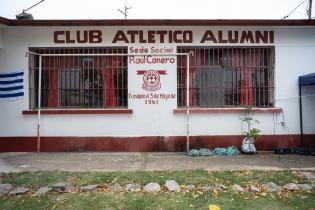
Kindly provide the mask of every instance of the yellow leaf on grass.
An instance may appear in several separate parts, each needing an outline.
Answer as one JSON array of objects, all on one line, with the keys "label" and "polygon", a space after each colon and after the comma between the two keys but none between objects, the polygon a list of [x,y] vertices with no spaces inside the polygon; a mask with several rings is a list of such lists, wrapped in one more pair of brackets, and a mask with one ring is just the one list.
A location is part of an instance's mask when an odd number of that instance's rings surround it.
[{"label": "yellow leaf on grass", "polygon": [[200,191],[195,192],[200,195],[203,195],[203,193],[204,192]]},{"label": "yellow leaf on grass", "polygon": [[209,210],[220,210],[220,207],[216,205],[212,205],[214,204],[210,205],[209,206]]},{"label": "yellow leaf on grass", "polygon": [[275,200],[276,199],[274,195],[272,194],[269,195]]},{"label": "yellow leaf on grass", "polygon": [[192,208],[195,206],[191,204],[190,203],[189,207]]}]

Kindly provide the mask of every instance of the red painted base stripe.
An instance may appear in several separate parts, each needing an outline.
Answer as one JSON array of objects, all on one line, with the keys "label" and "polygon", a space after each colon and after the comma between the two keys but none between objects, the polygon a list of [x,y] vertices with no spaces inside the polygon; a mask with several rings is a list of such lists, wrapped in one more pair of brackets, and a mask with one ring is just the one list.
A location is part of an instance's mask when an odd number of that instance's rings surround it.
[{"label": "red painted base stripe", "polygon": [[[176,152],[185,151],[186,147],[186,136],[180,136],[164,137],[158,136],[153,136],[149,137],[41,137],[41,151],[44,152],[79,151],[108,151],[113,152],[117,151],[134,152]],[[190,137],[190,147],[198,149],[204,147],[209,148],[233,146],[240,148],[243,136],[237,135],[232,136],[196,136]],[[271,150],[277,147],[291,148],[295,145],[300,148],[300,135],[262,135],[255,143],[257,149],[266,151]],[[0,152],[35,152],[37,147],[37,137],[0,137]],[[315,148],[315,134],[304,135],[304,147]]]}]

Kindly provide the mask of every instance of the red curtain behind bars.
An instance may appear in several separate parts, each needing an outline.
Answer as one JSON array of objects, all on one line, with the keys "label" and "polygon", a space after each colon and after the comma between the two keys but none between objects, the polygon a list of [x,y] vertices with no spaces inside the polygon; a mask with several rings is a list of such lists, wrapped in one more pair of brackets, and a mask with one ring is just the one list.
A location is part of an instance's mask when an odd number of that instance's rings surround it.
[{"label": "red curtain behind bars", "polygon": [[118,77],[118,71],[119,67],[121,64],[121,58],[118,56],[109,56],[105,57],[94,57],[94,64],[96,67],[101,73],[102,78],[103,82],[103,88],[104,88],[103,92],[103,96],[104,106],[109,107],[115,107],[117,106],[116,81]]},{"label": "red curtain behind bars", "polygon": [[[42,72],[44,73],[43,75],[48,72],[48,97],[47,106],[50,107],[58,107],[58,100],[59,96],[58,85],[58,68],[57,66],[56,57],[42,57],[43,61]],[[43,90],[43,85],[42,88]]]},{"label": "red curtain behind bars", "polygon": [[[246,49],[238,48],[231,51],[226,51],[222,50],[222,54],[217,62],[221,64],[222,68],[230,67],[235,68],[240,72],[240,77],[238,81],[239,97],[239,105],[255,105],[255,73],[257,68],[260,64],[261,59],[259,55],[256,50],[252,49]],[[195,87],[196,80],[197,70],[200,66],[205,66],[206,60],[208,56],[209,50],[201,49],[191,50],[189,51],[194,51],[194,56],[190,58],[190,100],[190,106],[197,106],[197,87]],[[187,62],[186,56],[179,56],[178,62],[181,67],[178,76],[180,77],[179,82],[182,84],[178,84],[185,90],[187,86],[186,84]],[[232,60],[229,62],[231,66],[224,66],[222,62],[224,61],[223,57],[226,56],[226,52],[229,52],[228,58]],[[184,97],[186,101],[186,91],[184,91]],[[204,68],[200,68],[201,71]]]},{"label": "red curtain behind bars", "polygon": [[233,67],[237,67],[237,68],[240,72],[239,88],[240,92],[240,105],[249,105],[254,106],[255,104],[255,74],[257,66],[260,64],[260,57],[254,49],[241,49],[241,48],[232,54],[233,66]]}]

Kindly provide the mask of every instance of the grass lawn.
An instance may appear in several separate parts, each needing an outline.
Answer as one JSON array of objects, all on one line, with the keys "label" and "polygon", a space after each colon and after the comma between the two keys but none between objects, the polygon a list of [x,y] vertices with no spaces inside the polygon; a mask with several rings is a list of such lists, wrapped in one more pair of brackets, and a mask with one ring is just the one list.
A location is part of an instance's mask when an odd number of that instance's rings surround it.
[{"label": "grass lawn", "polygon": [[[273,182],[281,186],[287,183],[311,183],[310,181],[302,177],[295,172],[287,171],[222,171],[210,172],[203,170],[197,170],[193,171],[146,172],[89,172],[83,173],[57,172],[29,172],[21,173],[1,174],[0,179],[0,183],[10,183],[15,186],[24,186],[34,189],[27,194],[14,197],[4,197],[0,198],[0,209],[114,209],[200,209],[208,209],[209,204],[215,204],[224,209],[262,209],[275,210],[296,209],[315,210],[315,191],[310,191],[302,190],[294,192],[269,193],[263,192],[255,194],[250,192],[246,192],[242,194],[234,192],[231,187],[234,183],[239,184],[246,188],[251,184],[259,185],[269,182]],[[46,196],[40,197],[34,196],[35,190],[40,187],[51,185],[60,181],[64,181],[77,187],[89,184],[101,184],[100,192],[90,193],[84,193],[76,192],[64,194],[52,193]],[[124,189],[125,184],[133,182],[139,183],[143,186],[150,182],[158,182],[162,188],[161,192],[154,194],[150,194],[142,192],[110,192],[108,186],[116,182],[120,184]],[[184,189],[187,184],[194,184],[197,188],[192,191],[182,190],[179,192],[167,192],[164,186],[166,179],[175,179]],[[201,187],[210,185],[214,186],[215,183],[221,183],[229,188],[221,193],[216,190],[211,190],[207,192],[202,192]]]}]

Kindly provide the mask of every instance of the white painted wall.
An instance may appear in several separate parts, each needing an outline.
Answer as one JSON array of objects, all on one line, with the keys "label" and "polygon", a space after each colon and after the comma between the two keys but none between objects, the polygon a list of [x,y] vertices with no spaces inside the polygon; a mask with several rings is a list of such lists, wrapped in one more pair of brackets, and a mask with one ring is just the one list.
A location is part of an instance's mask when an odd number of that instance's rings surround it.
[{"label": "white painted wall", "polygon": [[3,47],[3,37],[2,32],[3,30],[1,24],[0,26],[0,49],[4,48]]},{"label": "white painted wall", "polygon": [[[142,27],[129,27],[125,29],[141,29],[146,30],[151,29],[156,30],[160,29],[167,30],[185,29],[194,31],[194,45],[210,45],[208,44],[200,44],[199,40],[205,30],[253,30],[258,29],[275,31],[275,89],[276,107],[280,107],[284,110],[283,114],[261,113],[255,115],[260,121],[259,127],[263,134],[287,134],[289,127],[290,133],[295,134],[300,133],[299,126],[298,85],[297,80],[298,76],[315,71],[315,27],[310,28],[304,27]],[[42,115],[42,135],[47,136],[171,136],[186,135],[186,118],[184,114],[173,114],[173,109],[177,108],[177,99],[162,101],[157,105],[145,105],[143,101],[129,99],[129,108],[133,109],[133,114],[119,115]],[[24,56],[29,47],[62,47],[66,45],[53,43],[53,31],[58,30],[100,29],[108,39],[103,40],[102,46],[110,46],[116,30],[121,30],[121,28],[109,27],[7,27],[2,29],[3,47],[0,51],[0,71],[6,72],[21,69],[25,69],[25,99],[14,101],[0,101],[0,136],[37,136],[37,116],[22,115],[22,110],[28,110],[28,59]],[[190,118],[190,135],[236,135],[241,134],[240,114],[235,113],[192,114]],[[165,92],[176,93],[176,63],[162,66],[153,66],[149,65],[139,66],[129,65],[129,92],[144,92],[141,87],[142,83],[142,77],[135,74],[136,69],[164,68],[168,70],[167,76],[161,76],[162,89],[156,92]],[[315,133],[314,111],[315,99],[304,100],[304,109],[311,113],[305,117],[305,133]],[[101,46],[98,44],[73,44],[68,46]],[[150,46],[145,44],[134,44],[129,46]],[[282,127],[283,115],[287,127]],[[176,46],[165,44],[165,46],[177,48]],[[121,46],[126,44],[115,44]]]}]

